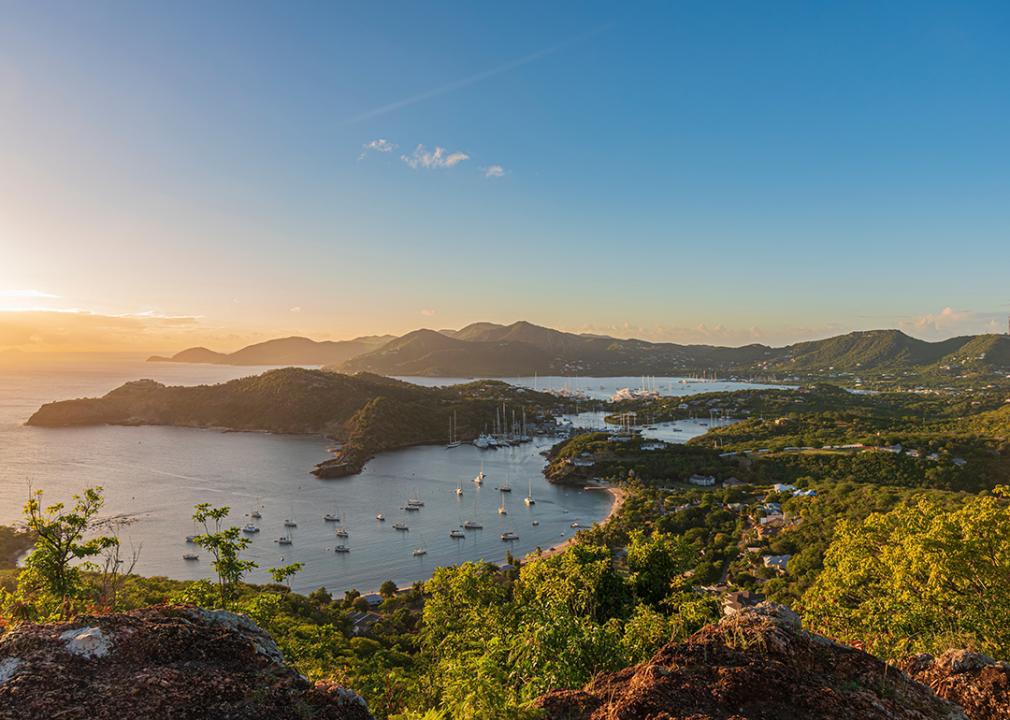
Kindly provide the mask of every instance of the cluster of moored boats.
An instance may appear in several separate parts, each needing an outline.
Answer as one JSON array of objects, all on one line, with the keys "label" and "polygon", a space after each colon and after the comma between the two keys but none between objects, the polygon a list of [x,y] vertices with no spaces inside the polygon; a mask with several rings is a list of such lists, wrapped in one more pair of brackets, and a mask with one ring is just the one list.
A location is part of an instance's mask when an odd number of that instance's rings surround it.
[{"label": "cluster of moored boats", "polygon": [[[325,513],[322,518],[325,523],[338,523],[334,531],[336,538],[347,539],[351,533],[344,527],[343,516],[335,513]],[[483,530],[483,525],[473,518],[462,523],[459,528],[450,528],[449,537],[455,539],[462,539],[466,537],[465,530]],[[285,530],[284,534],[273,541],[280,546],[291,546],[294,542],[290,531],[298,526],[294,520],[287,518],[283,523]],[[415,493],[399,508],[406,514],[419,513],[426,504]],[[507,515],[505,496],[513,491],[507,479],[502,484],[496,487],[500,497],[498,514]],[[260,533],[261,529],[253,522],[249,522],[240,529],[243,534],[250,536]],[[504,542],[512,542],[520,539],[518,533],[508,530],[500,534],[500,539]],[[472,481],[480,488],[487,478],[482,462],[481,469]],[[400,532],[408,532],[410,527],[402,520],[391,524],[394,530]],[[524,499],[524,505],[531,506],[536,502],[533,496],[531,477],[527,496]],[[334,552],[341,554],[349,553],[350,549],[346,543],[338,543],[334,548]],[[411,552],[415,556],[422,556],[428,554],[424,545],[419,545]],[[200,556],[196,553],[189,552],[182,554],[185,561],[198,561]],[[248,514],[252,521],[262,519],[262,513],[258,508]],[[186,537],[187,544],[197,545],[200,535],[191,535]],[[456,497],[462,497],[464,493],[462,481],[459,481],[455,490]],[[380,511],[375,517],[376,522],[385,522],[386,516]],[[532,526],[539,526],[539,520],[532,520]]]}]

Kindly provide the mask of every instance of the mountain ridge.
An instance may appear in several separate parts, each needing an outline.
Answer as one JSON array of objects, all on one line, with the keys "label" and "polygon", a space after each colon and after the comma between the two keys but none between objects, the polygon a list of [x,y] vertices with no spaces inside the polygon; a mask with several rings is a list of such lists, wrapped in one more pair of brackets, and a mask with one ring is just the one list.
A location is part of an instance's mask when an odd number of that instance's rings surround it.
[{"label": "mountain ridge", "polygon": [[400,336],[374,336],[345,341],[318,342],[302,337],[280,338],[252,345],[232,353],[221,353],[202,347],[187,348],[169,358],[151,357],[152,361],[189,362],[243,365],[319,365],[343,373],[367,372],[392,376],[502,377],[540,375],[676,375],[711,372],[721,375],[763,376],[777,378],[830,374],[924,374],[937,379],[955,378],[964,373],[981,374],[1010,369],[1010,336],[990,334],[959,336],[937,341],[920,340],[896,329],[860,331],[778,347],[756,343],[735,347],[626,339],[562,331],[519,320],[507,325],[488,322],[474,322],[457,330],[420,328]]}]

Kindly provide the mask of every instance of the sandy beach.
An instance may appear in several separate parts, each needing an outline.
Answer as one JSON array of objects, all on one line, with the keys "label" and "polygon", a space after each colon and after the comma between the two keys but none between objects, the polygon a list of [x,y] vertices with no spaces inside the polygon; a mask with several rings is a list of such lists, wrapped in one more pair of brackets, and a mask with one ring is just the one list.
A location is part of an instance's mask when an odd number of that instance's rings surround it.
[{"label": "sandy beach", "polygon": [[[613,501],[609,510],[606,516],[599,524],[606,524],[619,511],[623,504],[627,493],[624,489],[615,487],[601,487],[591,489],[595,492],[607,492],[613,497]],[[562,542],[549,548],[545,549],[538,555],[535,550],[523,558],[524,562],[540,557],[549,557],[561,553],[566,549],[575,541],[578,534],[578,530]]]}]

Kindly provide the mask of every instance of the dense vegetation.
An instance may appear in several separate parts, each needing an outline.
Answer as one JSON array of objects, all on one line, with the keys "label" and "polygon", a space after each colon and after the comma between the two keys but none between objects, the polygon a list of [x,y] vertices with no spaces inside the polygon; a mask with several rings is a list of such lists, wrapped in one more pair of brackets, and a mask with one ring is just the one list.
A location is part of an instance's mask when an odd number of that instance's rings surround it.
[{"label": "dense vegetation", "polygon": [[[39,497],[25,511],[36,547],[23,572],[6,571],[0,601],[5,621],[58,618],[96,609],[124,609],[170,600],[246,612],[274,635],[287,658],[310,678],[335,680],[361,692],[379,718],[533,718],[531,701],[549,690],[579,687],[595,676],[646,659],[664,642],[682,638],[716,618],[727,591],[750,590],[793,607],[813,629],[890,658],[960,646],[1010,658],[1010,607],[1005,589],[1010,572],[1010,500],[1005,499],[1005,400],[994,390],[943,396],[904,394],[855,395],[826,385],[803,389],[726,393],[651,402],[654,411],[702,415],[702,408],[750,418],[712,431],[688,444],[662,446],[631,436],[590,433],[573,437],[552,448],[546,473],[557,482],[609,482],[625,493],[622,508],[607,524],[583,531],[565,552],[498,567],[479,562],[438,569],[431,580],[404,592],[387,582],[381,606],[373,607],[355,592],[336,599],[321,589],[305,597],[288,591],[287,581],[300,567],[271,568],[276,584],[256,587],[241,580],[252,565],[242,558],[242,536],[229,526],[227,509],[198,506],[195,515],[206,531],[196,541],[213,556],[217,583],[133,577],[120,569],[116,536],[95,523],[102,494],[88,491],[68,507],[42,507]],[[386,382],[390,391],[356,409],[363,435],[390,432],[398,412],[412,424],[424,424],[422,404],[395,380]],[[476,383],[451,394],[435,390],[441,408],[470,402],[477,408],[498,384]],[[714,486],[691,485],[693,475],[714,476]]]}]

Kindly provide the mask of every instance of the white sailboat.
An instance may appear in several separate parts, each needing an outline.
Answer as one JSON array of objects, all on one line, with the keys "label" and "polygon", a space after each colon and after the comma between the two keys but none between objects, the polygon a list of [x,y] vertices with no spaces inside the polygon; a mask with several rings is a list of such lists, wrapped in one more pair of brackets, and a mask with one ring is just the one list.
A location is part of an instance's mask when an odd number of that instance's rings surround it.
[{"label": "white sailboat", "polygon": [[499,515],[506,515],[507,511],[505,505],[505,497],[504,493],[500,493],[500,502],[497,511]]},{"label": "white sailboat", "polygon": [[528,506],[534,505],[536,501],[533,496],[532,489],[532,476],[530,476],[529,481],[528,495],[524,499],[524,504]]},{"label": "white sailboat", "polygon": [[457,484],[457,488],[455,489],[455,493],[458,497],[462,497],[463,493],[462,481],[463,480],[459,479]]},{"label": "white sailboat", "polygon": [[346,538],[350,535],[347,530],[343,525],[344,525],[342,516],[341,516],[339,525],[335,530],[336,537],[342,538]]},{"label": "white sailboat", "polygon": [[475,476],[474,481],[476,485],[480,486],[486,478],[484,470],[484,461],[482,460],[480,472]]},{"label": "white sailboat", "polygon": [[449,440],[446,448],[448,449],[458,447],[463,443],[456,438],[456,413],[454,410],[450,419],[449,430]]}]

